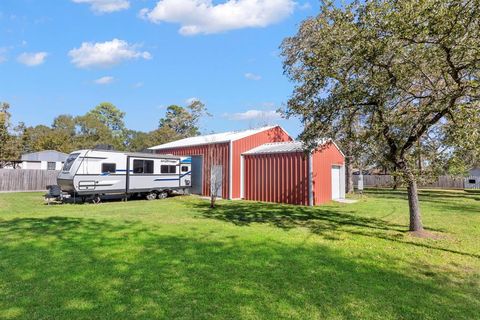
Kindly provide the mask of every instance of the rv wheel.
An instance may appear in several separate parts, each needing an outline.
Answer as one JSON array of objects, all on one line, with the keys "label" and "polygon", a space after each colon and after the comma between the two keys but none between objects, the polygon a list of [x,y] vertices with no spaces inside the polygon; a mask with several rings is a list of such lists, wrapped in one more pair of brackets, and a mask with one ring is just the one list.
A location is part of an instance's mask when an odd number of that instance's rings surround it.
[{"label": "rv wheel", "polygon": [[154,192],[149,192],[151,193],[147,193],[145,197],[148,200],[153,200],[157,198],[157,194]]},{"label": "rv wheel", "polygon": [[165,191],[163,191],[158,194],[158,199],[166,199],[168,197],[168,193]]},{"label": "rv wheel", "polygon": [[100,203],[101,201],[101,200],[100,196],[97,195],[93,197],[92,202],[96,204]]}]

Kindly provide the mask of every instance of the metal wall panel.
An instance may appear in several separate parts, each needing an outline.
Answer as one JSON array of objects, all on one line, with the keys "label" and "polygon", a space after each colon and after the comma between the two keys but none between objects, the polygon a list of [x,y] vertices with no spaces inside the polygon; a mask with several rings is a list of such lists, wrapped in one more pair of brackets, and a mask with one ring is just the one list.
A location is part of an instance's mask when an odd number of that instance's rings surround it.
[{"label": "metal wall panel", "polygon": [[241,184],[241,154],[249,150],[266,143],[277,142],[284,142],[294,140],[279,126],[278,126],[271,129],[257,133],[239,140],[233,141],[232,146],[233,146],[232,155],[232,198],[240,198]]},{"label": "metal wall panel", "polygon": [[297,152],[295,153],[280,153],[268,154],[244,155],[245,187],[244,193],[245,199],[250,200],[303,205],[308,205],[308,163],[307,159],[303,153]]},{"label": "metal wall panel", "polygon": [[[252,154],[244,155],[244,198],[248,200],[305,205],[308,205],[308,157],[302,152],[291,152],[289,153]],[[313,204],[316,205],[331,201],[332,197],[332,166],[344,166],[344,157],[334,144],[330,143],[323,146],[314,152],[312,161],[313,165],[312,189],[313,191]]]},{"label": "metal wall panel", "polygon": [[221,193],[227,198],[229,193],[228,186],[229,188],[229,143],[212,143],[212,144],[187,147],[182,147],[170,149],[164,149],[155,151],[158,154],[171,154],[181,156],[203,156],[203,172],[202,177],[203,181],[202,186],[202,195],[210,196],[210,179],[212,166],[217,165],[223,165],[222,178],[222,189]]},{"label": "metal wall panel", "polygon": [[319,148],[313,155],[313,189],[314,203],[319,204],[331,201],[332,199],[332,166],[344,166],[344,157],[338,148],[333,143],[329,143]]}]

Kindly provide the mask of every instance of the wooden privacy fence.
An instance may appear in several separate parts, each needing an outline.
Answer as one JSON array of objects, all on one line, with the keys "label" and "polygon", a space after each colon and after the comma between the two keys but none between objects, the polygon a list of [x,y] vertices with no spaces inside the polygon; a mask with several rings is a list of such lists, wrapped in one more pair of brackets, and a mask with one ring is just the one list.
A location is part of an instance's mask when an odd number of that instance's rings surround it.
[{"label": "wooden privacy fence", "polygon": [[[419,187],[424,188],[452,189],[462,189],[466,188],[471,189],[480,189],[480,177],[472,177],[446,176],[439,176],[436,182],[430,183],[419,183]],[[394,183],[393,177],[389,175],[364,175],[363,178],[364,187],[393,187]],[[354,174],[353,180],[355,187],[358,185],[359,176]],[[472,184],[471,182],[469,185],[468,181],[472,182],[474,179],[476,183]]]},{"label": "wooden privacy fence", "polygon": [[[394,182],[393,177],[389,175],[363,175],[363,181],[364,187],[392,187]],[[353,178],[354,186],[357,187],[358,185],[359,176],[354,174]]]},{"label": "wooden privacy fence", "polygon": [[57,176],[60,171],[43,170],[23,169],[0,169],[0,191],[39,191],[46,190],[46,185],[53,185],[57,184]]},{"label": "wooden privacy fence", "polygon": [[465,178],[463,177],[451,176],[439,176],[436,182],[430,183],[420,184],[420,187],[427,188],[449,189],[464,189],[464,182]]}]

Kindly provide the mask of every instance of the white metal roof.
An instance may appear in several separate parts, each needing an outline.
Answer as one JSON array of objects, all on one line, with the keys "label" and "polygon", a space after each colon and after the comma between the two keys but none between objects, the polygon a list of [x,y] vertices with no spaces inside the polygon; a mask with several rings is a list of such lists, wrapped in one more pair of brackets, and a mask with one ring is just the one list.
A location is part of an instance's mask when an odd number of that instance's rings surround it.
[{"label": "white metal roof", "polygon": [[299,141],[292,141],[288,142],[267,143],[254,148],[243,153],[244,155],[255,154],[261,154],[280,153],[299,152],[303,151],[303,143]]},{"label": "white metal roof", "polygon": [[24,161],[42,161],[59,162],[63,162],[68,156],[69,155],[55,150],[45,150],[41,151],[28,153],[26,153],[21,156],[21,160]]},{"label": "white metal roof", "polygon": [[217,133],[208,135],[198,136],[187,138],[152,147],[148,149],[155,150],[183,147],[201,145],[216,143],[228,142],[238,140],[260,132],[268,130],[278,126],[266,126],[260,128],[241,131],[233,131],[221,133]]},{"label": "white metal roof", "polygon": [[[244,155],[259,154],[284,153],[297,152],[304,152],[304,146],[303,142],[299,141],[288,141],[290,142],[285,142],[267,143],[254,148],[243,153]],[[318,147],[324,144],[331,139],[325,139],[318,142]]]}]

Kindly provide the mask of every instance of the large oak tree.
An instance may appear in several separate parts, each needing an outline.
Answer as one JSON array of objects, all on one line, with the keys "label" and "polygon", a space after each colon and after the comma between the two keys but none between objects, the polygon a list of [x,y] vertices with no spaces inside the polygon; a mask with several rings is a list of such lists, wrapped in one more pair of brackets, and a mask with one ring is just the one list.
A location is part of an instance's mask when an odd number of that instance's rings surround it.
[{"label": "large oak tree", "polygon": [[343,7],[337,7],[331,2],[323,2],[318,16],[308,19],[302,23],[297,34],[284,40],[282,47],[285,73],[297,84],[288,103],[287,114],[300,115],[306,126],[300,138],[312,147],[320,137],[331,131],[345,131],[345,125],[352,116],[357,117],[364,131],[369,133],[364,137],[370,145],[368,152],[374,152],[378,158],[389,163],[400,173],[407,184],[410,213],[410,231],[423,231],[418,199],[417,180],[419,175],[416,149],[420,148],[426,139],[435,139],[435,132],[441,132],[443,126],[449,126],[453,123],[461,124],[469,119],[464,118],[465,109],[479,108],[480,46],[480,0],[465,1],[441,0],[378,0],[353,3]]}]

